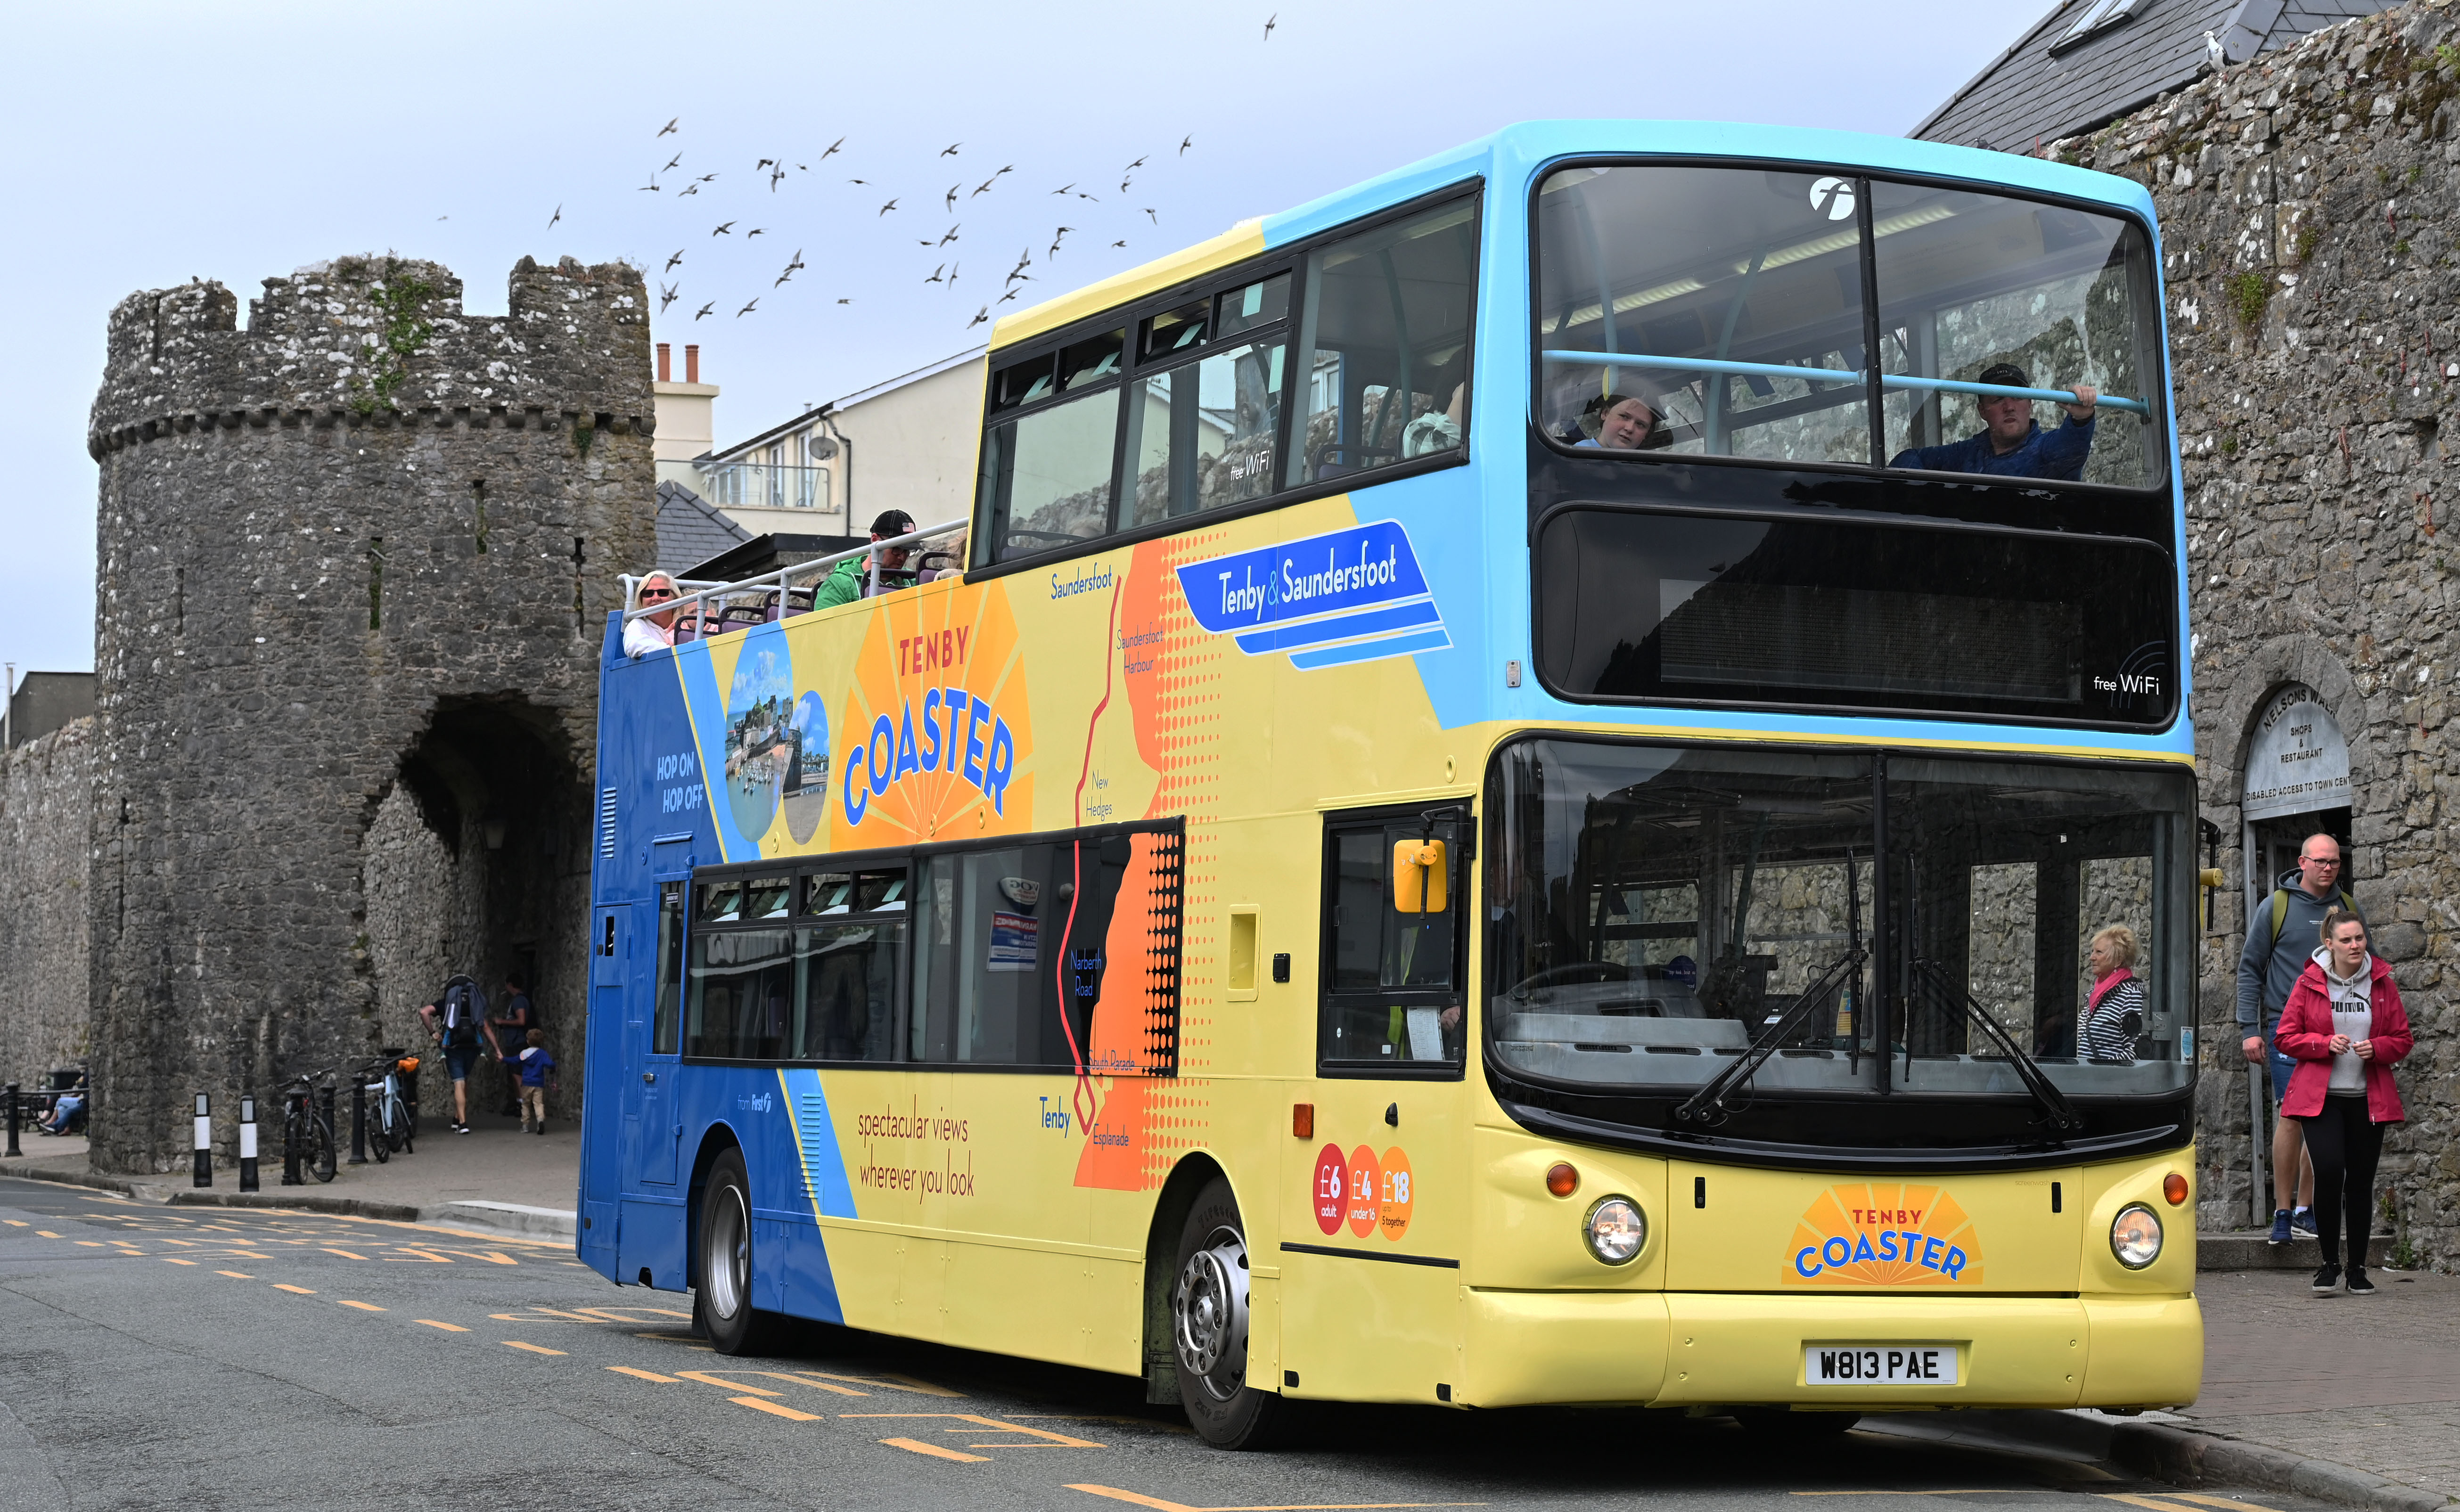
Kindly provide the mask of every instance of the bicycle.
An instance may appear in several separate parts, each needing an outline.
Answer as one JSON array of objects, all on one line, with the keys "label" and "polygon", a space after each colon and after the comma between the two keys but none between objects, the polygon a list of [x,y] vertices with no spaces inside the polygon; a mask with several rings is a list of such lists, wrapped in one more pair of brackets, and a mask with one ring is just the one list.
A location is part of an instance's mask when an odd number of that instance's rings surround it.
[{"label": "bicycle", "polygon": [[396,1150],[412,1154],[416,1131],[414,1114],[402,1094],[400,1077],[406,1066],[416,1062],[405,1060],[404,1051],[389,1050],[353,1072],[370,1097],[368,1139],[371,1155],[381,1165]]},{"label": "bicycle", "polygon": [[337,1154],[331,1123],[317,1105],[317,1083],[333,1073],[330,1067],[323,1071],[295,1075],[283,1083],[285,1164],[293,1150],[298,1151],[303,1171],[322,1183],[330,1183],[337,1175]]}]

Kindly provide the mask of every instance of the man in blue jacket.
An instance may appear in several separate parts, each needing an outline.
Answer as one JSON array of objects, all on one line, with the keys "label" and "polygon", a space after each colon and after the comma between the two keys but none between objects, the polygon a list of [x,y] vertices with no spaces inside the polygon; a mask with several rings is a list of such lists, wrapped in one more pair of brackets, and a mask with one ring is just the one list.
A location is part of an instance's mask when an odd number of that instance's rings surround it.
[{"label": "man in blue jacket", "polygon": [[[2318,832],[2302,843],[2298,869],[2282,873],[2276,891],[2256,906],[2237,967],[2236,1018],[2243,1036],[2242,1050],[2250,1063],[2268,1063],[2272,1100],[2277,1111],[2297,1062],[2271,1044],[2277,1021],[2293,987],[2313,955],[2324,913],[2337,906],[2360,914],[2355,901],[2341,886],[2343,858],[2337,839]],[[2276,1208],[2268,1243],[2288,1243],[2293,1231],[2315,1233],[2311,1209],[2315,1173],[2304,1153],[2301,1124],[2296,1119],[2276,1116],[2272,1144]]]},{"label": "man in blue jacket", "polygon": [[[2078,403],[2066,406],[2068,419],[2051,430],[2043,430],[2033,417],[2034,400],[2009,396],[1977,396],[1977,403],[1985,429],[1962,441],[1901,452],[1890,462],[1893,468],[2079,481],[2093,437],[2098,394],[2094,385],[2077,384],[2072,390]],[[1977,377],[1978,383],[2012,388],[2032,388],[2026,372],[2013,364],[2000,363],[1985,368]]]}]

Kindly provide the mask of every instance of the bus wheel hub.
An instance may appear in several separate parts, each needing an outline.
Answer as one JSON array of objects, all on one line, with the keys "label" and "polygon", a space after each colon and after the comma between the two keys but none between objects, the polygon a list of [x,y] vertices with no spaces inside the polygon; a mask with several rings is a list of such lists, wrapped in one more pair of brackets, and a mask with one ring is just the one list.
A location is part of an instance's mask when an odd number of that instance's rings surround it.
[{"label": "bus wheel hub", "polygon": [[1224,1229],[1189,1258],[1176,1287],[1173,1302],[1177,1352],[1182,1370],[1200,1378],[1214,1396],[1227,1399],[1241,1384],[1248,1328],[1248,1264],[1243,1243],[1236,1232]]}]

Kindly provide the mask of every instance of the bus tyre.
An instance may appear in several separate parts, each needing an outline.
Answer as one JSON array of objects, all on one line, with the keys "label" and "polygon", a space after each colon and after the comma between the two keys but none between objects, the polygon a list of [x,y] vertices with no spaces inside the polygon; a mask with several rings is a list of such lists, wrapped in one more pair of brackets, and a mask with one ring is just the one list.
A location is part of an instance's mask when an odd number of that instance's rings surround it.
[{"label": "bus tyre", "polygon": [[1193,1428],[1209,1445],[1228,1450],[1262,1449],[1277,1438],[1287,1411],[1279,1394],[1258,1389],[1247,1382],[1250,1265],[1240,1214],[1228,1183],[1217,1177],[1200,1192],[1185,1219],[1177,1244],[1170,1301],[1170,1317],[1180,1400]]},{"label": "bus tyre", "polygon": [[730,1149],[719,1155],[708,1173],[698,1207],[698,1231],[695,1237],[695,1313],[713,1348],[729,1355],[769,1353],[777,1319],[773,1314],[755,1310],[751,1303],[753,1260],[749,1183],[740,1151]]},{"label": "bus tyre", "polygon": [[1774,1441],[1794,1442],[1834,1438],[1850,1430],[1859,1421],[1859,1413],[1835,1411],[1790,1411],[1783,1408],[1734,1409],[1733,1416],[1747,1433]]}]

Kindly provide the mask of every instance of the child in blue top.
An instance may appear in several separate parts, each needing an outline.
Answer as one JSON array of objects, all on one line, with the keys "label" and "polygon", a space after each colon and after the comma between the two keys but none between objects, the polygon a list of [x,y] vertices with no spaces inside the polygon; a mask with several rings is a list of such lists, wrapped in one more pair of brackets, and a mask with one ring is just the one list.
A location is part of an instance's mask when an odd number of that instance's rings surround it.
[{"label": "child in blue top", "polygon": [[515,1057],[520,1082],[520,1113],[523,1131],[543,1135],[545,1131],[544,1101],[550,1074],[558,1063],[544,1046],[545,1036],[542,1029],[533,1028],[526,1033],[527,1045]]}]

